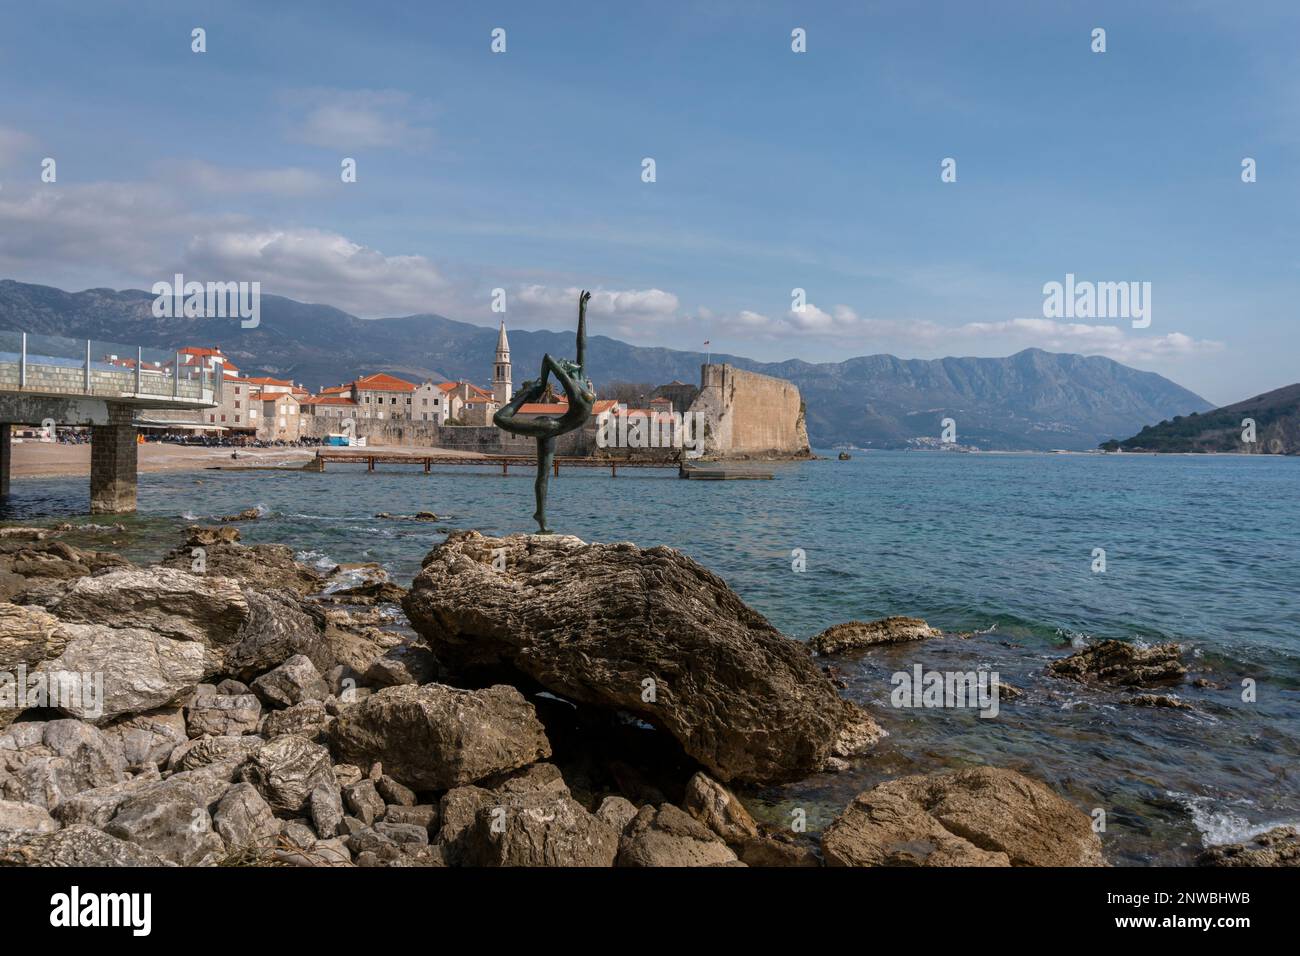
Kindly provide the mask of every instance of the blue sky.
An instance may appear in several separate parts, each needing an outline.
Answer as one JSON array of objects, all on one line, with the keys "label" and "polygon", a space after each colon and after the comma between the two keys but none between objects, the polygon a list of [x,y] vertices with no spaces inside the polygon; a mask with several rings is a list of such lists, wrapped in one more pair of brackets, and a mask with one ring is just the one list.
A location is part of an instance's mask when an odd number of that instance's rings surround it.
[{"label": "blue sky", "polygon": [[[1300,5],[1292,3],[770,3],[536,4],[62,2],[9,6],[0,36],[0,276],[76,289],[98,286],[146,288],[180,269],[196,280],[260,280],[264,291],[335,305],[367,317],[427,312],[492,325],[491,289],[505,288],[509,326],[561,328],[572,323],[576,288],[594,288],[593,329],[641,344],[728,351],[763,359],[833,360],[884,351],[908,357],[1009,354],[1027,346],[1104,355],[1163,373],[1220,404],[1300,379],[1297,324],[1300,81],[1295,71]],[[1045,319],[1043,285],[1070,274],[1087,281],[1151,282],[1151,327],[1136,330],[1124,319]],[[357,159],[357,183],[339,181],[342,158]],[[42,158],[57,160],[57,183],[40,182]],[[191,53],[192,28],[207,30],[207,53]],[[1258,182],[1241,182],[1242,158],[1257,160]],[[957,182],[940,182],[940,161],[957,160]],[[790,31],[807,30],[807,53],[792,53]],[[492,54],[490,32],[506,29],[506,53]],[[1106,29],[1106,53],[1090,51],[1093,28]],[[807,309],[791,312],[793,288],[806,289]],[[643,158],[655,159],[657,182],[642,182]]]}]

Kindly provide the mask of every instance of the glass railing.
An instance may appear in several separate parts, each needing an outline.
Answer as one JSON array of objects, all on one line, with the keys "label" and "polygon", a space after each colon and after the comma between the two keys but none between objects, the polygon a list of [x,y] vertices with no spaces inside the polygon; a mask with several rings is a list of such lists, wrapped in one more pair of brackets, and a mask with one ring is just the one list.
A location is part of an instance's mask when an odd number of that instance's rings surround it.
[{"label": "glass railing", "polygon": [[0,389],[59,394],[73,394],[109,398],[143,398],[212,404],[220,401],[221,375],[206,364],[206,359],[176,352],[100,341],[6,331],[0,331]]}]

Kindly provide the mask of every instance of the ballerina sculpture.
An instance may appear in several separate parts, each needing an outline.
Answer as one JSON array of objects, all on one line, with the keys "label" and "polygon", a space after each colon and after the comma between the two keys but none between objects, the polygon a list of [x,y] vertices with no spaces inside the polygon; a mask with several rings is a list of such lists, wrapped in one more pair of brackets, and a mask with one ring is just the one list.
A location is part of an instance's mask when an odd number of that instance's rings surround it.
[{"label": "ballerina sculpture", "polygon": [[[535,481],[536,519],[540,534],[551,534],[547,526],[545,509],[549,475],[553,466],[557,437],[584,425],[590,419],[595,398],[585,367],[586,338],[585,312],[592,293],[583,290],[579,296],[576,342],[576,361],[554,358],[548,353],[543,356],[540,380],[525,381],[516,395],[494,414],[493,421],[500,428],[510,433],[535,437],[537,446],[537,473]],[[523,404],[537,402],[545,394],[549,377],[552,373],[563,388],[568,398],[568,409],[560,416],[539,416],[525,421],[515,418]]]}]

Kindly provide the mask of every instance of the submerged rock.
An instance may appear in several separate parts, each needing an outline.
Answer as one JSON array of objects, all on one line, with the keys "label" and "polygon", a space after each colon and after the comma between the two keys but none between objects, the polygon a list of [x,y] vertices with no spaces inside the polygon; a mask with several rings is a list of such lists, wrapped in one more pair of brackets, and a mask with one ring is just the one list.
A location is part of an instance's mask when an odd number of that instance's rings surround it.
[{"label": "submerged rock", "polygon": [[1129,686],[1145,686],[1179,680],[1186,674],[1186,667],[1180,662],[1181,648],[1176,642],[1145,647],[1132,643],[1115,640],[1104,640],[1048,665],[1049,672],[1057,676],[1083,682],[1090,681]]},{"label": "submerged rock", "polygon": [[1300,866],[1300,829],[1293,826],[1278,826],[1245,842],[1210,847],[1199,856],[1196,862],[1201,866],[1244,867],[1287,867]]},{"label": "submerged rock", "polygon": [[822,851],[829,866],[1105,866],[1099,837],[1092,830],[1090,818],[1044,785],[1011,770],[984,767],[949,773],[910,776],[891,780],[859,795],[822,835]]},{"label": "submerged rock", "polygon": [[351,706],[344,707],[330,729],[330,741],[339,760],[364,766],[379,760],[390,777],[415,790],[443,790],[477,781],[494,774],[519,768],[550,756],[551,748],[532,705],[514,688],[503,684],[472,691],[436,684],[420,686],[404,685],[384,689]]},{"label": "submerged rock", "polygon": [[231,539],[227,533],[235,529],[213,529],[196,526],[189,529],[185,542],[166,556],[160,564],[165,567],[192,570],[195,558],[194,548],[202,548],[206,574],[232,578],[249,588],[289,590],[300,597],[319,591],[325,581],[321,574],[296,560],[292,547],[276,544],[245,545],[238,543],[238,533]]},{"label": "submerged rock", "polygon": [[882,733],[862,710],[841,699],[802,645],[786,637],[738,597],[721,579],[676,550],[664,547],[641,549],[629,543],[588,545],[573,537],[524,535],[492,538],[471,531],[455,533],[429,554],[402,607],[439,660],[456,665],[507,663],[568,700],[624,711],[668,732],[717,779],[774,782],[798,779],[875,740]]},{"label": "submerged rock", "polygon": [[809,643],[813,650],[822,655],[828,655],[885,644],[893,644],[928,639],[942,636],[942,632],[918,618],[901,616],[891,616],[869,622],[853,621],[833,625],[811,639]]}]

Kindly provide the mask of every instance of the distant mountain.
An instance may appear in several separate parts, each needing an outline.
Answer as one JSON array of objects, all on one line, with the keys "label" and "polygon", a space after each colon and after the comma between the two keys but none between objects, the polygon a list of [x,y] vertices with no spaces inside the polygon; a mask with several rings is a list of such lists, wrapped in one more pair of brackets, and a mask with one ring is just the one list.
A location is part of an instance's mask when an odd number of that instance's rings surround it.
[{"label": "distant mountain", "polygon": [[[1110,450],[1171,452],[1175,453],[1202,452],[1300,455],[1300,383],[1271,391],[1203,414],[1197,413],[1176,417],[1145,428],[1129,439],[1104,443],[1102,447]],[[1247,418],[1254,421],[1254,442],[1243,440],[1247,433]]]},{"label": "distant mountain", "polygon": [[[1105,358],[1051,353],[1032,348],[1006,358],[953,358],[910,361],[883,354],[817,364],[794,360],[770,364],[716,352],[711,359],[794,381],[806,401],[808,429],[814,446],[904,447],[910,439],[939,437],[943,417],[955,419],[958,443],[990,449],[1094,449],[1102,440],[1134,432],[1145,423],[1213,408],[1199,396],[1154,373],[1137,371]],[[235,319],[154,318],[150,292],[94,289],[72,294],[51,287],[0,280],[0,328],[171,349],[189,345],[218,346],[246,372],[293,379],[314,390],[382,369],[415,380],[433,377],[489,383],[497,331],[431,314],[365,321],[334,308],[263,294],[259,328],[243,330]],[[601,382],[697,382],[705,353],[636,346],[595,334],[589,340],[589,362]],[[515,383],[534,376],[545,351],[569,357],[573,348],[573,332],[509,330]]]}]

